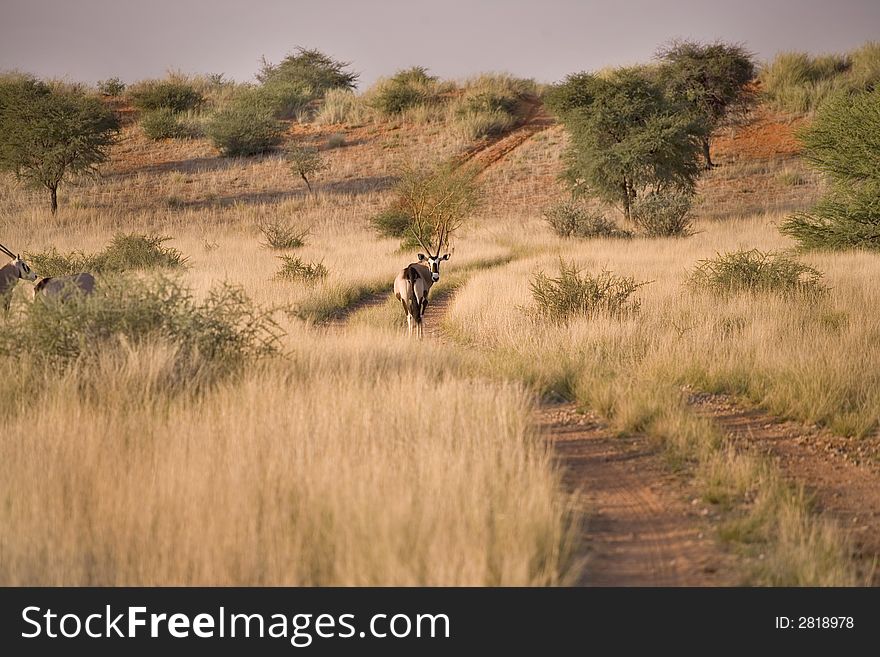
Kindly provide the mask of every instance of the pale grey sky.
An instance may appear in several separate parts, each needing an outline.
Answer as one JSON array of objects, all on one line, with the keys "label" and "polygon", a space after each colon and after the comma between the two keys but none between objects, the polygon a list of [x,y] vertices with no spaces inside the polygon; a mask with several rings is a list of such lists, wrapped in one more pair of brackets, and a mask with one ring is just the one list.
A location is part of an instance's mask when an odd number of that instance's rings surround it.
[{"label": "pale grey sky", "polygon": [[457,78],[481,71],[505,71],[547,82],[559,80],[567,73],[648,60],[659,44],[673,37],[743,42],[764,60],[780,50],[843,51],[880,37],[880,0],[605,0],[238,0],[0,0],[0,69],[17,69],[48,77],[63,77],[90,82],[117,75],[127,82],[162,75],[170,69],[191,73],[221,73],[238,80],[252,79],[262,55],[275,62],[298,45],[317,48],[337,58],[352,61],[354,69],[362,73],[362,89],[381,76],[412,65],[425,65],[436,75]]}]

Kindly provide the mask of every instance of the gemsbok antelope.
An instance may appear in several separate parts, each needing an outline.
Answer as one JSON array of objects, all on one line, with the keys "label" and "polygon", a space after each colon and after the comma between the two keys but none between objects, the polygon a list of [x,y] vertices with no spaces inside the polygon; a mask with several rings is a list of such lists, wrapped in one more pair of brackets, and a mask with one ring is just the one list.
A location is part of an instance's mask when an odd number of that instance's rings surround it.
[{"label": "gemsbok antelope", "polygon": [[0,268],[0,298],[2,302],[4,310],[8,310],[11,298],[11,291],[19,279],[30,281],[36,280],[36,275],[27,264],[19,255],[15,254],[0,243],[0,251],[12,258],[11,262]]},{"label": "gemsbok antelope", "polygon": [[34,299],[41,297],[55,299],[63,302],[69,299],[75,294],[89,295],[95,291],[95,277],[89,273],[80,273],[78,274],[43,278],[34,285]]},{"label": "gemsbok antelope", "polygon": [[418,262],[407,265],[395,278],[393,288],[396,298],[402,302],[407,320],[407,335],[412,337],[414,324],[418,338],[423,338],[423,327],[422,323],[428,300],[428,295],[431,288],[440,278],[440,263],[449,259],[451,254],[439,255],[444,245],[444,234],[441,228],[439,241],[435,254],[417,235],[417,240],[428,254],[418,253]]}]

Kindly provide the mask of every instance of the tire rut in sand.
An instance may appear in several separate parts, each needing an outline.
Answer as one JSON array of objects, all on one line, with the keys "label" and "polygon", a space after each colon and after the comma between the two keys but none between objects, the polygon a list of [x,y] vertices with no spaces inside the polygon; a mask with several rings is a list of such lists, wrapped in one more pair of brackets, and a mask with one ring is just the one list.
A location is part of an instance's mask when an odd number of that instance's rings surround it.
[{"label": "tire rut in sand", "polygon": [[720,586],[738,584],[738,571],[731,556],[715,540],[716,531],[710,511],[702,504],[689,502],[699,494],[680,478],[670,473],[657,447],[645,436],[616,437],[594,416],[578,413],[573,404],[544,405],[537,413],[536,423],[553,448],[558,462],[563,468],[563,481],[571,491],[580,493],[580,511],[585,519],[582,538],[584,569],[578,585],[597,586]]},{"label": "tire rut in sand", "polygon": [[861,578],[875,586],[880,585],[880,494],[880,436],[852,439],[835,436],[819,428],[792,421],[785,421],[761,410],[744,406],[731,397],[723,394],[691,392],[688,401],[696,410],[719,425],[736,448],[770,457],[783,476],[793,483],[801,485],[811,497],[816,511],[831,519],[847,534],[853,548],[852,557]]}]

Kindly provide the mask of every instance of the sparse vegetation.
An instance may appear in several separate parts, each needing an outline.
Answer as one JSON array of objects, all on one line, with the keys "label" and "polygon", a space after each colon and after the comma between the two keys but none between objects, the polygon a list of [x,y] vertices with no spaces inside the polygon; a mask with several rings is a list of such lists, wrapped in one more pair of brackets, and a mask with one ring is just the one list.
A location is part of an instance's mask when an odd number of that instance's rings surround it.
[{"label": "sparse vegetation", "polygon": [[329,165],[324,161],[317,149],[309,147],[301,146],[296,145],[288,148],[286,156],[289,164],[291,168],[305,183],[309,192],[313,193],[312,185],[309,179],[318,173],[327,169]]},{"label": "sparse vegetation", "polygon": [[286,222],[279,221],[263,220],[257,224],[258,228],[265,239],[264,245],[269,248],[278,250],[293,249],[299,248],[305,245],[305,238],[309,235],[310,229],[292,225]]},{"label": "sparse vegetation", "polygon": [[282,260],[282,266],[277,275],[279,279],[303,282],[309,284],[313,284],[327,277],[328,271],[326,267],[321,262],[307,262],[296,256],[283,255],[278,257]]},{"label": "sparse vegetation", "polygon": [[604,270],[595,275],[585,273],[573,263],[559,261],[559,277],[551,278],[543,271],[539,271],[534,274],[530,283],[531,293],[536,306],[536,313],[539,317],[558,323],[565,323],[576,317],[591,318],[603,314],[616,318],[625,318],[638,312],[640,305],[639,301],[630,297],[645,283],[636,283],[632,277],[621,277]]},{"label": "sparse vegetation", "polygon": [[781,253],[761,251],[757,249],[750,249],[721,254],[711,259],[701,260],[689,277],[688,283],[692,289],[726,295],[743,292],[754,293],[771,293],[783,295],[818,296],[826,294],[827,288],[821,283],[822,273]]},{"label": "sparse vegetation", "polygon": [[631,233],[621,228],[613,221],[600,211],[590,208],[579,202],[564,201],[556,204],[545,210],[544,217],[554,232],[561,237],[566,238],[576,237],[581,238],[613,238],[630,237]]}]

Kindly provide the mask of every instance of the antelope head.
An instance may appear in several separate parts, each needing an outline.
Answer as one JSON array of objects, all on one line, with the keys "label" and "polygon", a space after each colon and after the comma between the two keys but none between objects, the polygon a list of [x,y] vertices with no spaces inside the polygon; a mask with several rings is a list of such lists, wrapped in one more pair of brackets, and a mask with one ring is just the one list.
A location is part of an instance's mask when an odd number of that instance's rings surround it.
[{"label": "antelope head", "polygon": [[447,227],[444,223],[440,230],[439,238],[436,249],[432,249],[430,243],[427,245],[417,233],[415,237],[426,253],[418,253],[418,260],[430,269],[432,281],[436,283],[440,278],[440,263],[449,259],[452,253],[446,252],[441,257],[441,252],[448,244],[448,234]]},{"label": "antelope head", "polygon": [[32,281],[36,280],[37,276],[36,274],[19,255],[15,254],[4,246],[0,245],[0,250],[12,259],[11,265],[16,268],[16,271],[19,278],[28,281]]}]

